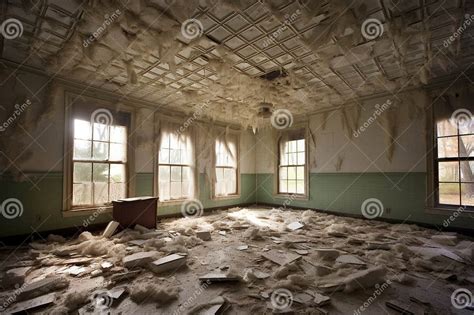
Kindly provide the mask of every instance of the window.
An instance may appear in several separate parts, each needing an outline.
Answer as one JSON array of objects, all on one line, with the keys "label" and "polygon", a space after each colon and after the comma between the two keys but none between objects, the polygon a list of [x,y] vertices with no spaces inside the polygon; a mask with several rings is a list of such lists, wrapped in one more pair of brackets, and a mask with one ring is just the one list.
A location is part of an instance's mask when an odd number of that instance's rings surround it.
[{"label": "window", "polygon": [[110,124],[98,123],[92,120],[88,120],[81,117],[75,117],[73,121],[73,147],[72,170],[72,208],[76,207],[84,208],[109,204],[111,201],[127,197],[127,126],[112,123]]},{"label": "window", "polygon": [[238,151],[237,147],[238,143],[238,136],[228,136],[227,139],[217,139],[215,145],[215,189],[214,193],[216,197],[220,197],[232,195],[238,195]]},{"label": "window", "polygon": [[435,138],[434,152],[435,162],[434,168],[435,170],[435,183],[437,204],[443,206],[466,206],[470,207],[474,206],[474,124],[469,121],[458,121],[446,114],[446,111],[440,111],[438,106],[436,111]]},{"label": "window", "polygon": [[161,138],[159,157],[159,164],[158,175],[159,181],[158,185],[159,191],[159,196],[161,201],[180,200],[192,198],[194,194],[194,181],[192,161],[192,153],[191,140],[189,135],[178,135],[172,132],[163,132]]},{"label": "window", "polygon": [[305,140],[303,136],[298,137],[289,137],[288,139],[280,140],[279,151],[279,157],[278,172],[279,176],[278,181],[278,193],[285,194],[297,194],[306,195],[306,177],[305,173],[306,165]]}]

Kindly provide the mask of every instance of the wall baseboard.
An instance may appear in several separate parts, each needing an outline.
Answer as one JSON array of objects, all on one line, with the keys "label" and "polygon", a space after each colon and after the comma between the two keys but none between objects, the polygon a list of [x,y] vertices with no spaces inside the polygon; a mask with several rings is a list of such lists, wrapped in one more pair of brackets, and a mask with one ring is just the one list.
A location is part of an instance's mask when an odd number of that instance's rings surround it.
[{"label": "wall baseboard", "polygon": [[[18,235],[0,238],[0,250],[4,247],[14,246],[19,244],[25,246],[28,242],[37,240],[46,239],[49,234],[55,234],[63,236],[67,238],[72,238],[78,235],[84,231],[95,232],[101,232],[106,227],[107,223],[90,225],[86,228],[82,227],[79,228],[75,227],[54,230],[44,231],[36,233],[36,238],[33,234],[25,235]],[[213,211],[222,210],[226,210],[237,207],[243,208],[248,207],[278,208],[283,207],[278,204],[264,203],[247,203],[243,204],[239,204],[219,207],[205,208],[203,215],[210,215]],[[343,217],[348,217],[367,220],[361,215],[350,214],[312,208],[302,207],[292,208],[287,206],[287,209],[296,210],[310,210],[322,213]],[[385,218],[379,218],[376,220],[383,222],[394,224],[398,224],[402,223],[407,224],[413,224],[422,227],[437,230],[439,230],[439,227],[431,224],[409,221],[403,221],[395,219]],[[447,228],[443,228],[443,231],[456,232],[468,236],[474,237],[474,229],[469,229],[453,227],[449,227]],[[174,214],[158,215],[158,220],[163,219],[182,217],[180,213],[172,213]]]}]

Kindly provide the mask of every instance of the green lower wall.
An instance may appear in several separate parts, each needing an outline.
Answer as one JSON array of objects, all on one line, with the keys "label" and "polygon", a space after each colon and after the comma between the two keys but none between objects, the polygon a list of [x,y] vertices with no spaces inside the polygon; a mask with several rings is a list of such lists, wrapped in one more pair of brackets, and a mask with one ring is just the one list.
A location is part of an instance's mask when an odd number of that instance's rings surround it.
[{"label": "green lower wall", "polygon": [[[310,199],[305,201],[289,201],[289,206],[318,209],[354,215],[361,215],[360,209],[363,201],[369,198],[376,198],[382,201],[385,208],[391,208],[390,213],[385,212],[382,217],[404,221],[424,223],[437,225],[441,228],[448,215],[428,214],[424,209],[426,194],[426,173],[313,173],[310,177]],[[62,195],[63,179],[61,173],[38,173],[26,180],[20,182],[4,176],[0,178],[0,201],[10,198],[18,198],[24,206],[23,215],[14,219],[6,219],[0,214],[0,237],[24,234],[31,234],[37,231],[46,231],[74,227],[81,227],[86,221],[91,224],[104,223],[111,219],[110,214],[103,214],[98,217],[87,220],[90,216],[63,217],[61,210],[62,206]],[[199,199],[205,208],[210,208],[255,203],[262,203],[283,205],[286,199],[273,197],[273,174],[241,174],[241,194],[240,198],[224,200],[211,200],[210,187],[206,180],[204,174],[200,174],[199,181]],[[136,176],[135,184],[136,196],[146,196],[153,195],[153,173],[141,173]],[[474,229],[474,220],[472,216],[458,218],[449,225],[454,227]],[[180,212],[180,205],[169,206],[160,204],[157,215],[167,215]]]},{"label": "green lower wall", "polygon": [[[386,208],[390,208],[390,213],[385,212],[382,217],[395,220],[432,224],[441,228],[448,216],[444,215],[427,213],[425,209],[426,189],[426,173],[312,173],[310,177],[310,193],[309,200],[301,201],[287,201],[290,207],[303,207],[361,216],[361,205],[367,198],[378,198]],[[275,197],[273,193],[274,178],[272,174],[257,174],[257,203],[266,203],[283,205],[287,199]],[[474,229],[474,217],[472,216],[460,217],[449,225],[454,227]]]},{"label": "green lower wall", "polygon": [[[28,180],[16,181],[7,176],[0,177],[0,202],[8,198],[17,198],[23,205],[23,211],[22,215],[13,219],[7,219],[0,214],[0,237],[27,234],[33,234],[40,231],[47,231],[75,227],[79,228],[86,224],[95,224],[104,223],[111,220],[111,214],[102,214],[96,218],[88,216],[64,217],[61,211],[63,198],[63,178],[62,173],[34,173]],[[240,198],[227,200],[211,200],[209,186],[202,173],[199,179],[199,198],[205,208],[209,208],[247,203],[254,203],[256,198],[255,187],[256,179],[254,174],[241,174],[241,185],[242,189]],[[153,195],[153,173],[138,173],[135,180],[135,196],[148,196]],[[180,212],[180,205],[174,206],[159,206],[158,215],[166,215]]]}]

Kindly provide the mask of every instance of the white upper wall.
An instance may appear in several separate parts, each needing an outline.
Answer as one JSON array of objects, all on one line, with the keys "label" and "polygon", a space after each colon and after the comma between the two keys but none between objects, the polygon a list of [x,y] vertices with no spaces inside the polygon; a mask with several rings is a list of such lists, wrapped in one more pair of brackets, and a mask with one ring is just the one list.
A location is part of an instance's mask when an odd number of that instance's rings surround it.
[{"label": "white upper wall", "polygon": [[[311,171],[323,173],[344,172],[426,172],[426,147],[425,120],[422,112],[413,107],[409,102],[402,103],[391,100],[392,105],[387,104],[387,98],[380,98],[364,102],[360,110],[360,116],[356,127],[357,107],[346,109],[346,119],[341,109],[321,114],[314,115],[308,118],[310,127],[316,141],[316,148],[311,147],[310,151]],[[256,146],[256,173],[273,173],[273,166],[276,160],[274,152],[275,151],[273,139],[276,135],[275,130],[265,129],[257,133]],[[388,158],[390,150],[388,145],[391,133],[395,138],[392,161]],[[384,110],[376,105],[383,106],[384,102],[388,107]],[[357,136],[353,136],[356,130],[360,130]],[[347,128],[348,123],[353,128]],[[364,129],[358,129],[364,125]]]},{"label": "white upper wall", "polygon": [[[0,101],[0,124],[6,123],[13,114],[15,104],[21,105],[28,99],[32,102],[22,113],[15,118],[13,123],[3,131],[0,131],[0,151],[4,152],[7,157],[1,155],[0,160],[2,167],[10,166],[13,171],[30,172],[63,172],[63,167],[65,124],[65,90],[71,90],[62,85],[54,84],[50,85],[47,77],[27,72],[15,73],[24,84],[23,86],[13,75],[6,79],[0,88],[0,93],[2,97]],[[129,144],[135,150],[135,172],[140,173],[153,173],[153,164],[154,110],[147,108],[136,108],[134,126],[132,130],[135,142]],[[245,130],[240,133],[240,168],[242,174],[255,173],[255,137],[251,131]],[[206,139],[206,134],[202,128],[195,128],[198,151],[207,148],[213,148],[208,145],[203,145],[202,141]],[[198,154],[198,169],[203,174],[206,162],[206,154]]]}]

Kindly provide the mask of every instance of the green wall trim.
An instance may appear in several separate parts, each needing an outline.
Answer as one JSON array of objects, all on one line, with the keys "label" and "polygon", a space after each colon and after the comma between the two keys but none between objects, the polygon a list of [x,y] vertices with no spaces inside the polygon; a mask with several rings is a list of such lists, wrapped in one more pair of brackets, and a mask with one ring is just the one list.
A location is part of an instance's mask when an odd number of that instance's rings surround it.
[{"label": "green wall trim", "polygon": [[[287,201],[289,207],[300,207],[324,210],[347,214],[360,215],[362,202],[369,198],[378,198],[386,208],[390,208],[391,212],[382,214],[384,218],[442,226],[448,215],[428,213],[425,210],[426,186],[426,173],[393,173],[311,173],[310,178],[310,193],[309,200],[289,200],[273,197],[273,174],[241,174],[241,196],[235,199],[213,200],[210,196],[210,187],[203,173],[199,175],[199,198],[205,209],[244,204],[261,203],[282,205]],[[29,180],[14,181],[12,176],[4,174],[0,177],[0,202],[8,198],[16,198],[23,203],[23,213],[19,218],[7,219],[0,214],[0,237],[35,233],[37,231],[48,231],[75,227],[80,228],[84,224],[101,224],[111,220],[111,214],[104,213],[90,221],[90,214],[76,217],[62,217],[63,179],[61,172],[44,173],[38,172],[28,172]],[[136,196],[153,196],[153,173],[137,173],[135,179]],[[157,211],[158,216],[166,216],[180,213],[181,205],[160,205]],[[449,226],[462,228],[473,229],[474,221],[473,217],[459,217]],[[30,179],[35,185],[31,184]]]},{"label": "green wall trim", "polygon": [[[47,231],[71,228],[81,228],[85,225],[106,223],[112,219],[111,213],[104,213],[94,218],[90,213],[82,216],[64,217],[62,212],[63,196],[63,177],[61,172],[28,172],[28,178],[21,181],[15,181],[13,177],[7,174],[0,175],[0,203],[7,198],[17,198],[23,206],[23,215],[8,220],[0,214],[0,237],[30,234],[40,231]],[[200,192],[199,197],[205,208],[211,208],[248,203],[255,203],[256,195],[255,174],[241,174],[242,191],[240,198],[228,200],[210,200],[210,186],[205,179],[204,174],[200,174],[199,179]],[[135,196],[153,196],[153,173],[137,173],[135,177]],[[164,215],[179,214],[181,208],[179,204],[175,206],[159,206],[158,215]]]},{"label": "green wall trim", "polygon": [[[289,207],[300,207],[317,209],[345,214],[362,215],[361,208],[364,201],[370,198],[375,198],[381,201],[385,209],[389,208],[390,212],[384,211],[382,218],[394,219],[401,221],[408,221],[436,225],[441,227],[449,215],[427,213],[425,209],[427,174],[422,172],[400,173],[390,172],[392,173],[310,173],[310,194],[308,200],[291,200],[274,196],[273,191],[274,179],[272,174],[257,174],[257,203],[277,204],[282,206],[286,202]],[[474,218],[462,217],[449,224],[453,227],[468,228],[472,229],[474,225]]]}]

